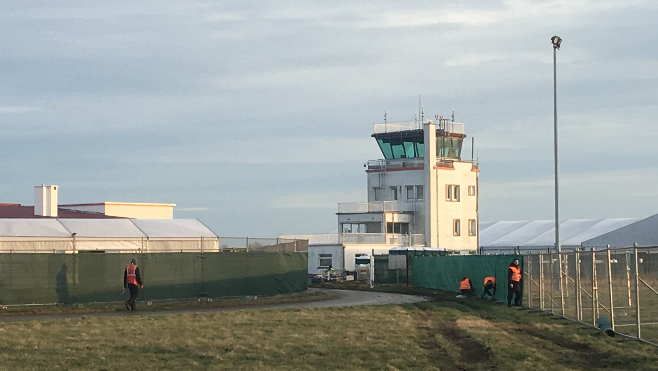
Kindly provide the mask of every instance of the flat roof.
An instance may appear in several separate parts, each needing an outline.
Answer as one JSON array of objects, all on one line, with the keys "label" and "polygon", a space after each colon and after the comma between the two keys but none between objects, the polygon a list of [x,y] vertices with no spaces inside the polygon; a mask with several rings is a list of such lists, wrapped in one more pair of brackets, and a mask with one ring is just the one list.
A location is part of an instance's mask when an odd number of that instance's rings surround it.
[{"label": "flat roof", "polygon": [[131,202],[126,202],[104,201],[106,202],[95,203],[91,203],[69,204],[60,204],[59,207],[82,206],[90,206],[113,205],[121,205],[142,206],[148,206],[171,207],[175,207],[177,204],[167,203],[153,203]]}]

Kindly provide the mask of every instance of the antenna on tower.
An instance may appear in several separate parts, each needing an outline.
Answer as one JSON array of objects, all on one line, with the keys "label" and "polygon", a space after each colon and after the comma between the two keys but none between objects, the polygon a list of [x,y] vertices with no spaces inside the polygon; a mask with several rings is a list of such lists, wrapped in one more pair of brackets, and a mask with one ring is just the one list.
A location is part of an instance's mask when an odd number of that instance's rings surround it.
[{"label": "antenna on tower", "polygon": [[385,108],[384,111],[384,123],[387,123],[387,112]]},{"label": "antenna on tower", "polygon": [[[421,118],[421,109],[422,111],[421,104],[421,96],[419,93],[419,104],[418,117]],[[420,125],[422,128],[422,122],[421,120]]]},{"label": "antenna on tower", "polygon": [[454,124],[455,118],[455,114],[453,109],[452,114],[452,121]]}]

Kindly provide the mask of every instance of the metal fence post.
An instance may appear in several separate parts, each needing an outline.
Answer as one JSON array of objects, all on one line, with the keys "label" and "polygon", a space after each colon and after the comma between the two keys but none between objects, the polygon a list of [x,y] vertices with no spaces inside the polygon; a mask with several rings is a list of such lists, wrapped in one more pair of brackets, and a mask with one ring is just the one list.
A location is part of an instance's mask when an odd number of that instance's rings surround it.
[{"label": "metal fence post", "polygon": [[554,282],[553,278],[554,274],[553,255],[553,252],[552,254],[551,252],[549,261],[550,279],[550,312],[554,314],[554,308],[553,304],[554,300],[552,299],[554,298],[553,291]]},{"label": "metal fence post", "polygon": [[593,247],[592,250],[592,318],[592,322],[594,327],[596,327],[596,320],[598,317],[598,288],[596,266],[596,253]]},{"label": "metal fence post", "polygon": [[539,298],[540,310],[544,310],[545,306],[544,305],[544,295],[543,274],[543,264],[544,258],[543,254],[539,254]]},{"label": "metal fence post", "polygon": [[607,271],[608,279],[609,293],[610,317],[612,330],[614,331],[615,327],[614,305],[613,292],[612,278],[611,261],[611,256],[610,245],[607,245]]},{"label": "metal fence post", "polygon": [[637,247],[634,248],[635,264],[635,294],[636,316],[637,338],[640,339],[641,337],[641,330],[640,307],[640,301],[639,278],[639,266],[638,251]]},{"label": "metal fence post", "polygon": [[580,254],[577,250],[575,253],[575,269],[576,273],[575,280],[574,284],[576,293],[575,294],[575,301],[576,317],[577,321],[582,321],[582,301],[580,281],[581,272],[580,265]]},{"label": "metal fence post", "polygon": [[626,262],[627,286],[628,304],[629,309],[632,308],[632,302],[631,281],[631,277],[630,256],[630,251],[626,251],[626,258],[625,256]]},{"label": "metal fence post", "polygon": [[524,271],[528,276],[528,291],[527,289],[528,295],[528,307],[532,308],[532,284],[533,286],[532,271],[531,267],[532,265],[532,259],[531,255],[527,255],[524,259],[525,265],[526,263],[526,268]]},{"label": "metal fence post", "polygon": [[563,262],[563,258],[565,254],[561,253],[558,253],[559,263],[559,268],[560,272],[559,277],[560,292],[561,300],[561,314],[564,318],[565,316],[565,308],[564,287],[564,272],[563,270],[564,266]]}]

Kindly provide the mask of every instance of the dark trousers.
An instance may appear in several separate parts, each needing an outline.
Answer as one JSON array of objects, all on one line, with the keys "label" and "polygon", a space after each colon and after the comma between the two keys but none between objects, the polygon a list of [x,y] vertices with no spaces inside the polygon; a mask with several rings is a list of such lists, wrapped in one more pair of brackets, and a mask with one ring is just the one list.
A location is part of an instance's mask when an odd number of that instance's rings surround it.
[{"label": "dark trousers", "polygon": [[485,285],[481,294],[480,295],[480,299],[483,299],[485,294],[490,296],[491,298],[495,300],[496,290],[496,286],[494,285]]},{"label": "dark trousers", "polygon": [[516,306],[520,306],[521,304],[522,294],[521,283],[519,282],[510,282],[508,285],[508,305],[511,305],[513,296],[514,298],[514,305]]},{"label": "dark trousers", "polygon": [[139,290],[139,286],[137,285],[132,284],[128,284],[128,286],[130,293],[130,299],[125,303],[130,306],[132,311],[135,311],[136,305],[136,299],[138,295]]}]

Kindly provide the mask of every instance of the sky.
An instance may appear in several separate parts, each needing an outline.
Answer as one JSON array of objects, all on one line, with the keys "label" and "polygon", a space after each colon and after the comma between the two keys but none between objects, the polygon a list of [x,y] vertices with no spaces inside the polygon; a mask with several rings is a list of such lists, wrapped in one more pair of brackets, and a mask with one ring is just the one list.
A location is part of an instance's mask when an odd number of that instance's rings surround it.
[{"label": "sky", "polygon": [[[109,201],[176,203],[175,218],[199,218],[220,236],[272,237],[289,233],[321,233],[336,230],[337,202],[367,201],[364,162],[383,157],[371,136],[373,123],[382,122],[385,110],[389,121],[413,120],[421,96],[425,117],[455,113],[456,121],[464,123],[480,165],[480,220],[553,219],[553,50],[549,39],[556,34],[564,40],[558,54],[558,91],[561,211],[562,218],[644,217],[658,213],[658,124],[658,2],[629,0],[507,1],[242,1],[14,1],[0,1],[0,201],[33,205],[33,185],[58,184],[61,204]],[[468,138],[463,151],[470,159],[471,147]]]}]

